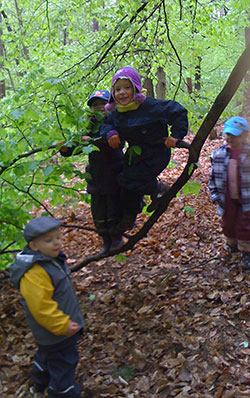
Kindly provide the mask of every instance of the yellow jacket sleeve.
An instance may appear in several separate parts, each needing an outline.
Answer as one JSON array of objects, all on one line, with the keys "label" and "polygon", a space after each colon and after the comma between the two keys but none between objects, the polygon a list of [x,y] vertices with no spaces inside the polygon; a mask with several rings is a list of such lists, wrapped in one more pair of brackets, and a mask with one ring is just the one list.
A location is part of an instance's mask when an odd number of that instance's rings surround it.
[{"label": "yellow jacket sleeve", "polygon": [[70,317],[58,308],[58,303],[52,299],[54,291],[54,287],[50,277],[42,267],[36,264],[22,276],[20,283],[20,289],[21,293],[24,298],[31,313],[37,322],[52,333],[56,335],[65,335],[70,323]]}]

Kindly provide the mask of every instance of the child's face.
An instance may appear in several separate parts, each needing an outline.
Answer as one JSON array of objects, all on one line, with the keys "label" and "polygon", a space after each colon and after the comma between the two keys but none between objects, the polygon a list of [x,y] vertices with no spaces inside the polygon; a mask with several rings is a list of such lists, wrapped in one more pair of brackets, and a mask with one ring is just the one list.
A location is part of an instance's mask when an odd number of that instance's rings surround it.
[{"label": "child's face", "polygon": [[48,257],[55,258],[58,256],[61,248],[61,244],[60,233],[59,228],[57,228],[53,230],[41,235],[30,242],[29,245],[32,250],[41,252],[43,254]]},{"label": "child's face", "polygon": [[244,143],[247,139],[247,132],[244,132],[239,135],[240,136],[235,136],[231,134],[227,133],[225,134],[227,143],[232,149],[240,149]]},{"label": "child's face", "polygon": [[132,100],[134,95],[134,89],[132,84],[129,79],[119,79],[115,84],[113,90],[113,94],[116,101],[121,105],[125,106],[129,104]]},{"label": "child's face", "polygon": [[95,99],[91,106],[91,110],[95,113],[95,112],[99,112],[106,113],[105,106],[107,103],[108,102],[100,98],[96,98],[98,99]]}]

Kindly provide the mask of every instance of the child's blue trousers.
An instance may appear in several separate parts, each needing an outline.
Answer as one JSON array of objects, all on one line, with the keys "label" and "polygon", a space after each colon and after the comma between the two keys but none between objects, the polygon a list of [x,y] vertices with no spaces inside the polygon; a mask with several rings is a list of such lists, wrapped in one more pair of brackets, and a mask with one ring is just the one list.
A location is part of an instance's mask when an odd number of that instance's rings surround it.
[{"label": "child's blue trousers", "polygon": [[79,337],[79,333],[76,334],[60,343],[49,346],[38,346],[37,352],[35,353],[33,367],[31,373],[31,377],[35,384],[36,392],[42,392],[47,388],[49,398],[80,398],[81,394],[81,390],[75,379],[75,371],[79,358],[77,343]]}]

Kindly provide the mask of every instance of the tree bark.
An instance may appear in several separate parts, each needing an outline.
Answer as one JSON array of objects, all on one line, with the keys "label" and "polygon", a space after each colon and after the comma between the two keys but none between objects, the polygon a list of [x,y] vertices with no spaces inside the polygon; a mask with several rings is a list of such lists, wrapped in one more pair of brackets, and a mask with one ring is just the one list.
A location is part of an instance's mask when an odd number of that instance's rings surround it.
[{"label": "tree bark", "polygon": [[157,70],[156,74],[158,81],[156,85],[156,95],[158,99],[166,100],[166,76],[164,71],[162,67],[159,67]]},{"label": "tree bark", "polygon": [[[154,224],[167,209],[171,201],[191,177],[197,167],[196,164],[199,158],[200,152],[210,132],[216,123],[222,113],[234,95],[247,72],[250,68],[250,44],[249,42],[246,48],[238,60],[227,81],[221,92],[220,92],[210,110],[201,125],[195,137],[190,146],[188,162],[181,175],[166,194],[162,198],[157,208],[138,232],[129,238],[128,242],[115,254],[121,253],[133,249],[134,245],[141,239],[146,236],[148,232]],[[75,266],[71,268],[72,272],[77,271],[91,262],[110,256],[100,256],[99,254],[87,257],[80,262]]]},{"label": "tree bark", "polygon": [[[15,5],[17,16],[18,21],[20,30],[21,32],[21,36],[24,36],[23,29],[23,22],[20,8],[19,7],[18,2],[19,1],[15,0]],[[23,50],[23,52],[27,60],[28,59],[29,61],[29,55],[28,50],[23,41],[21,37],[21,43]]]},{"label": "tree bark", "polygon": [[202,58],[201,57],[197,57],[197,64],[195,68],[195,82],[194,87],[196,91],[200,91],[201,87],[201,62]]},{"label": "tree bark", "polygon": [[154,93],[154,89],[152,79],[150,78],[146,78],[144,82],[143,86],[147,91],[147,97],[153,97],[153,98],[155,97]]}]

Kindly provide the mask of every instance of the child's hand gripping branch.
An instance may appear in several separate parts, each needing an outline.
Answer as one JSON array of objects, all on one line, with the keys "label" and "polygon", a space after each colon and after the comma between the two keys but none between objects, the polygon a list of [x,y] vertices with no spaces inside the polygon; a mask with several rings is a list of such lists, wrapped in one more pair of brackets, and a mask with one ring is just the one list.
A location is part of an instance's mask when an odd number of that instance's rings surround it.
[{"label": "child's hand gripping branch", "polygon": [[112,135],[108,138],[108,142],[109,146],[113,149],[117,149],[121,145],[121,141],[118,133]]},{"label": "child's hand gripping branch", "polygon": [[175,148],[176,144],[178,140],[179,139],[177,139],[173,137],[170,136],[166,138],[165,142],[164,142],[166,147],[169,148]]}]

